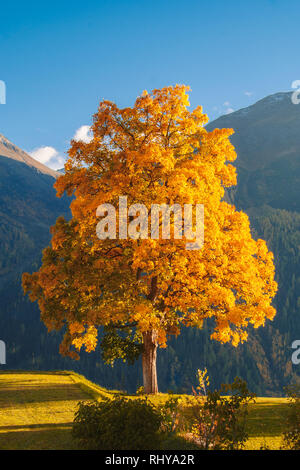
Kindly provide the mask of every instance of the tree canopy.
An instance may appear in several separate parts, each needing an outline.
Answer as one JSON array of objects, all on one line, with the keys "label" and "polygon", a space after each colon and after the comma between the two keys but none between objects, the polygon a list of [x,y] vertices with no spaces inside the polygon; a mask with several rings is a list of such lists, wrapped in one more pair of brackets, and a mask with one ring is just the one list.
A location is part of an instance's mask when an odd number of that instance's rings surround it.
[{"label": "tree canopy", "polygon": [[[161,347],[166,347],[168,335],[180,333],[181,326],[200,327],[204,319],[213,318],[216,326],[211,338],[224,343],[230,342],[235,346],[247,339],[247,325],[258,327],[276,315],[271,303],[277,288],[274,278],[273,256],[264,241],[252,239],[248,216],[224,200],[225,188],[236,184],[236,171],[232,163],[237,156],[229,139],[233,129],[218,129],[208,132],[204,127],[208,120],[201,107],[189,111],[188,87],[177,85],[141,94],[132,107],[120,109],[112,102],[102,100],[93,120],[91,142],[72,141],[64,176],[60,176],[55,185],[59,197],[65,192],[75,196],[71,204],[72,218],[69,222],[61,217],[52,229],[52,244],[44,250],[42,266],[37,273],[23,275],[23,286],[32,301],[38,300],[42,319],[49,330],[66,328],[61,352],[75,358],[82,347],[89,351],[96,349],[99,327],[132,328],[146,342],[147,334],[151,333],[151,341]],[[96,214],[98,206],[109,203],[118,208],[119,196],[127,196],[128,205],[142,204],[149,209],[154,204],[204,205],[204,245],[198,250],[186,250],[187,239],[184,233],[181,238],[161,239],[136,237],[130,239],[120,232],[124,229],[117,213],[116,238],[99,239],[95,230],[100,218]],[[131,232],[142,233],[137,218],[132,217],[127,222]],[[171,218],[171,232],[175,231],[175,217]]]}]

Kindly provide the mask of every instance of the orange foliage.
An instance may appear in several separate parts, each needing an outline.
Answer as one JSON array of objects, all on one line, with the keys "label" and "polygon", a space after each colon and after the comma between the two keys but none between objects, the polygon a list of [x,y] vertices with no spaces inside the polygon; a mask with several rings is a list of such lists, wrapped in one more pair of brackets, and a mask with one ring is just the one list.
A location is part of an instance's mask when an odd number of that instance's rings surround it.
[{"label": "orange foliage", "polygon": [[[119,109],[115,104],[108,101],[101,102],[93,121],[91,142],[72,141],[64,176],[59,177],[55,185],[59,196],[65,192],[76,195],[71,205],[73,219],[68,222],[60,217],[52,229],[52,245],[44,250],[42,268],[35,274],[23,274],[23,287],[33,301],[38,300],[42,319],[49,330],[66,327],[67,331],[61,349],[61,353],[75,355],[69,348],[73,345],[79,350],[83,345],[89,352],[97,346],[97,326],[135,324],[140,333],[156,329],[160,346],[165,346],[168,334],[179,334],[181,325],[200,326],[205,318],[215,319],[215,329],[211,337],[221,342],[230,342],[234,345],[247,339],[247,325],[258,327],[276,315],[271,303],[276,291],[273,257],[263,240],[255,241],[251,236],[248,216],[224,201],[224,188],[236,185],[236,170],[231,164],[237,156],[228,136],[234,132],[230,129],[219,129],[209,132],[203,127],[208,120],[201,107],[189,112],[188,87],[176,85],[140,95],[132,108]],[[110,203],[117,207],[119,195],[128,195],[128,204],[143,203],[149,210],[152,204],[204,204],[205,216],[205,241],[202,250],[186,251],[184,238],[167,240],[137,239],[99,240],[96,235],[96,209],[100,204]]]}]

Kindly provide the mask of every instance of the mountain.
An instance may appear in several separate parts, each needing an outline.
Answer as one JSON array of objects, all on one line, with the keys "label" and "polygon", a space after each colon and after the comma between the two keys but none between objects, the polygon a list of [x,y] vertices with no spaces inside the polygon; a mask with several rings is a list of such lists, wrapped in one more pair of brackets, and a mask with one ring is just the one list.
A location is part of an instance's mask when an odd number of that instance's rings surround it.
[{"label": "mountain", "polygon": [[35,160],[13,144],[0,134],[0,287],[17,273],[21,273],[24,266],[41,256],[41,251],[50,240],[49,228],[60,214],[69,214],[69,203],[66,198],[57,199],[53,185],[58,173]]},{"label": "mountain", "polygon": [[209,131],[215,128],[233,128],[235,132],[231,139],[237,150],[238,157],[235,163],[238,170],[238,186],[229,192],[236,204],[245,210],[249,207],[267,204],[274,208],[300,211],[300,193],[299,189],[300,177],[300,106],[292,103],[292,92],[282,92],[267,97],[248,107],[221,117],[206,126]]},{"label": "mountain", "polygon": [[59,176],[57,172],[51,169],[34,159],[25,152],[11,142],[5,137],[0,133],[0,156],[10,158],[10,159],[24,163],[28,166],[35,169],[39,172],[43,174],[49,175],[55,178]]},{"label": "mountain", "polygon": [[264,389],[270,393],[275,390],[278,394],[280,389],[292,380],[299,380],[299,370],[291,361],[291,343],[300,337],[300,189],[300,106],[292,104],[292,92],[281,92],[267,97],[248,107],[218,118],[207,126],[208,131],[217,128],[233,128],[235,132],[230,139],[236,149],[238,157],[234,164],[237,168],[238,176],[238,183],[236,187],[229,190],[229,200],[239,209],[245,210],[249,215],[254,236],[264,238],[273,252],[276,269],[276,277],[279,287],[274,303],[277,309],[277,314],[273,322],[268,322],[266,327],[259,330],[250,336],[256,341],[260,351],[259,355],[251,351],[252,360],[260,370],[260,382],[264,382]]},{"label": "mountain", "polygon": [[53,185],[58,174],[35,160],[0,134],[0,338],[6,342],[7,348],[7,363],[9,367],[14,368],[31,367],[28,361],[32,361],[41,347],[42,336],[46,334],[40,322],[38,309],[36,305],[32,305],[23,295],[21,287],[21,276],[23,272],[36,270],[40,264],[42,249],[49,243],[50,237],[49,228],[60,214],[70,217],[68,198],[57,199]]}]

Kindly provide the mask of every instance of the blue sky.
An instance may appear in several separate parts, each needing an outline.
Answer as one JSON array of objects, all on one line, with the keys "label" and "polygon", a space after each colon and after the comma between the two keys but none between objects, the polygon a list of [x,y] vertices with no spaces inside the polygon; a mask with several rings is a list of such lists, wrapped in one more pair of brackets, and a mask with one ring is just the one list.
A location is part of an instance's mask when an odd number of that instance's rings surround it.
[{"label": "blue sky", "polygon": [[[269,94],[290,90],[292,81],[300,79],[300,63],[298,50],[300,31],[300,2],[292,0],[223,0],[191,1],[163,0],[59,1],[54,0],[50,2],[20,1],[0,3],[0,80],[5,81],[7,88],[6,105],[0,104],[0,132],[22,148],[51,166],[60,166],[71,139],[81,126],[88,126],[100,100],[104,98],[114,101],[120,106],[130,106],[141,91],[179,83],[190,85],[192,89],[190,100],[192,107],[201,104],[211,120],[223,114],[249,105]],[[82,136],[87,128],[82,128]]]}]

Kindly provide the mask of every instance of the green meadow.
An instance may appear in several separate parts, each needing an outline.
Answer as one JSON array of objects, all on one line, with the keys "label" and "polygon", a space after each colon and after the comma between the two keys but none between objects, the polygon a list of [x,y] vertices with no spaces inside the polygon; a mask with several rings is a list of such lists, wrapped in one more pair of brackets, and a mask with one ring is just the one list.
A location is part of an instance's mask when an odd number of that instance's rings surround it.
[{"label": "green meadow", "polygon": [[[53,450],[66,449],[77,449],[76,443],[71,436],[72,423],[78,400],[100,399],[105,396],[113,396],[118,392],[105,389],[72,372],[12,372],[0,372],[0,449],[26,450],[45,449]],[[264,448],[279,449],[281,445],[281,435],[284,430],[284,423],[288,408],[288,400],[284,398],[270,398],[258,397],[255,404],[250,405],[247,423],[249,438],[245,448],[251,450]],[[167,400],[168,394],[159,394],[151,398],[155,403]]]}]

